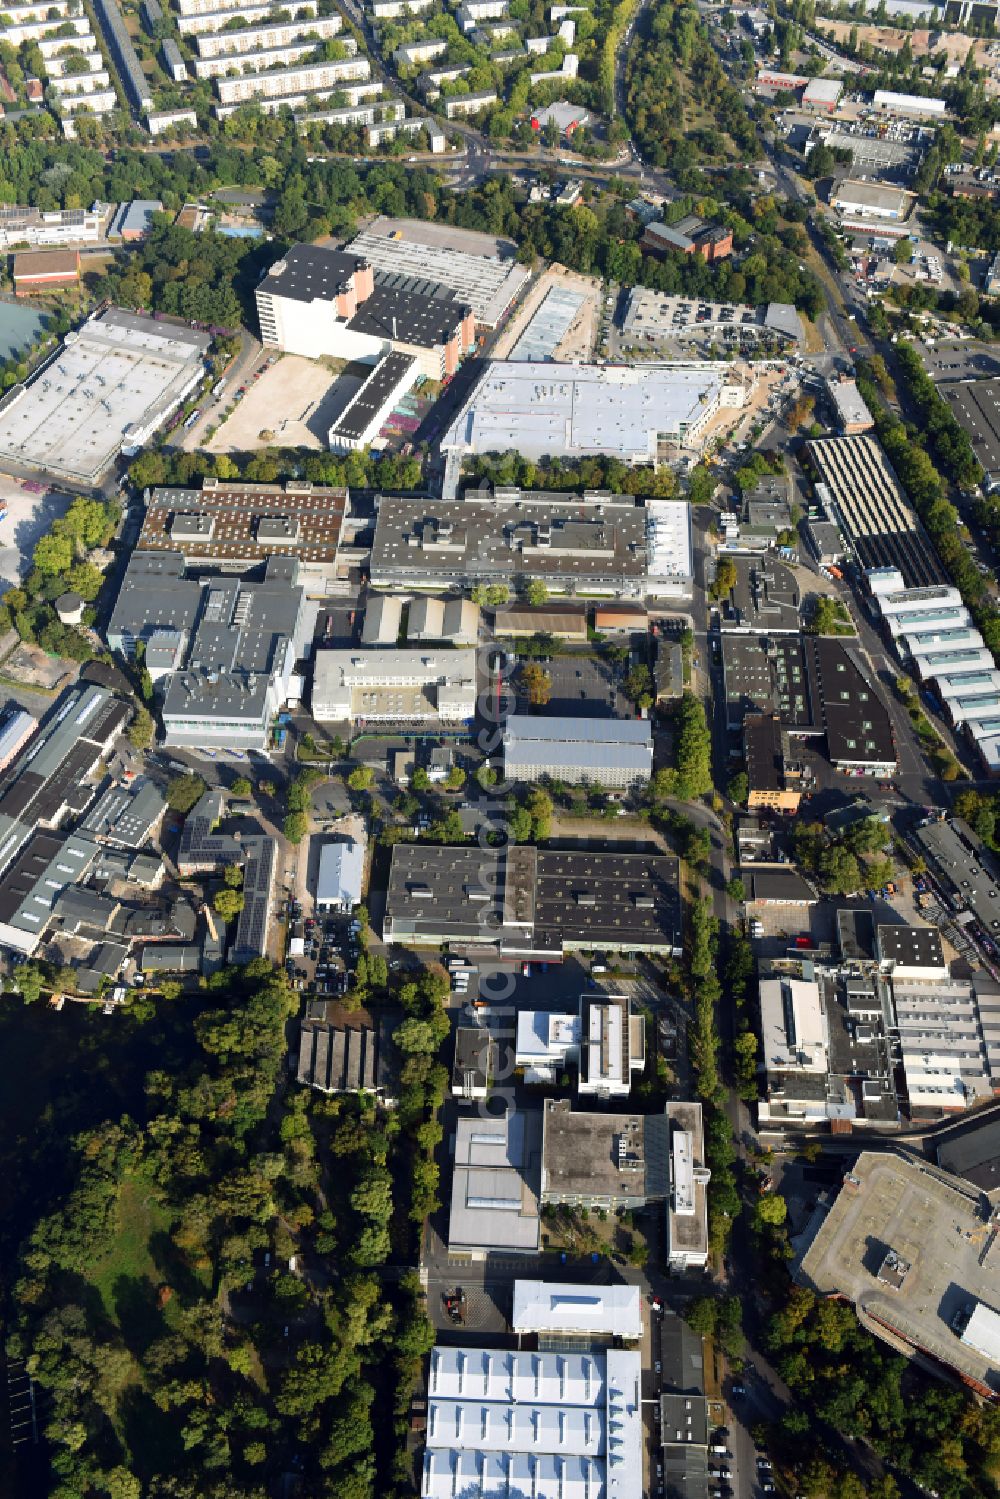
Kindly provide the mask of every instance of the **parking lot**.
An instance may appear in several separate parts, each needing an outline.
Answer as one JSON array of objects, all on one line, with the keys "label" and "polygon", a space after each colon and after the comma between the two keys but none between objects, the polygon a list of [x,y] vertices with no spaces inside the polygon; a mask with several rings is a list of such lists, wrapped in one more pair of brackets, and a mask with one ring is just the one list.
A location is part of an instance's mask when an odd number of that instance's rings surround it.
[{"label": "parking lot", "polygon": [[991,377],[1000,373],[1000,357],[991,346],[972,340],[963,340],[952,342],[941,341],[931,349],[919,342],[916,346],[928,375],[935,380],[952,381]]},{"label": "parking lot", "polygon": [[[621,671],[615,664],[599,658],[569,654],[545,659],[542,664],[551,681],[551,693],[544,709],[546,716],[624,718],[634,716],[633,705],[621,689]],[[519,714],[532,711],[524,686],[520,666],[513,680]]]},{"label": "parking lot", "polygon": [[274,443],[282,446],[326,450],[331,426],[360,386],[363,377],[357,366],[342,366],[342,362],[311,360],[288,354],[277,359],[248,381],[245,394],[205,445],[210,453],[251,452]]}]

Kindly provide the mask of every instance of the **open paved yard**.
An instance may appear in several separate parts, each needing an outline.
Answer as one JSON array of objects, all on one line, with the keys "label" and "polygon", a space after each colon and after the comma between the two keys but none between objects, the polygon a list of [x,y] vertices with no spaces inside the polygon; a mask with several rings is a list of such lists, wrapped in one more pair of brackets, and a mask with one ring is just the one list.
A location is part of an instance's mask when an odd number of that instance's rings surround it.
[{"label": "open paved yard", "polygon": [[336,370],[334,365],[286,354],[250,384],[245,397],[205,446],[212,453],[249,452],[271,444],[326,450],[329,428],[361,384],[362,376],[357,365]]},{"label": "open paved yard", "polygon": [[0,592],[19,583],[28,571],[35,542],[50,529],[53,521],[63,515],[71,502],[72,496],[57,491],[35,492],[26,489],[15,479],[0,474],[0,502],[6,505],[7,514],[0,522]]}]

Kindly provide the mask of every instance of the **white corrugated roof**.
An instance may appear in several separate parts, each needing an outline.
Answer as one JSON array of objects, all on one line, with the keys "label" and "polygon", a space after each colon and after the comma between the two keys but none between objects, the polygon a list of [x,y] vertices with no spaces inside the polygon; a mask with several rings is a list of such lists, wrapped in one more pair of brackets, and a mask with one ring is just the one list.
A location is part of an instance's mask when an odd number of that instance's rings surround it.
[{"label": "white corrugated roof", "polygon": [[535,1280],[516,1280],[514,1286],[512,1328],[515,1333],[554,1332],[612,1335],[633,1339],[642,1336],[641,1293],[639,1287],[625,1284],[602,1286],[551,1283]]}]

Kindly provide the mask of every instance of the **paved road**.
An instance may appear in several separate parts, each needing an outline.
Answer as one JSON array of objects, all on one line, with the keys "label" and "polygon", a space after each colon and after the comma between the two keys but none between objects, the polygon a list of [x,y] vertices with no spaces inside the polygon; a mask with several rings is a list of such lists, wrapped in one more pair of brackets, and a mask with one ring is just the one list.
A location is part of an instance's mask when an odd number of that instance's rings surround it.
[{"label": "paved road", "polygon": [[226,388],[217,398],[210,395],[204,400],[198,421],[189,428],[177,427],[173,439],[164,446],[187,452],[201,450],[209,426],[219,426],[233,407],[233,398],[236,391],[260,364],[264,358],[263,345],[245,328],[240,335],[241,348],[236,358],[225,373]]}]

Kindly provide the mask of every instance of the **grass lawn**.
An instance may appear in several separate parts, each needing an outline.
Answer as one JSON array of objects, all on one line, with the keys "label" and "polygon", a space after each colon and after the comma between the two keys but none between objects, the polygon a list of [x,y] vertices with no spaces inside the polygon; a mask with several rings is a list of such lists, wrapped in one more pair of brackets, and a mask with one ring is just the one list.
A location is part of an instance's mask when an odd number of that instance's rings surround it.
[{"label": "grass lawn", "polygon": [[139,1177],[129,1176],[122,1185],[117,1208],[117,1229],[113,1243],[107,1253],[92,1263],[87,1277],[98,1292],[109,1316],[120,1324],[122,1294],[126,1285],[138,1291],[143,1281],[147,1282],[155,1296],[156,1288],[167,1279],[153,1256],[150,1245],[155,1235],[166,1231],[170,1216],[157,1199],[153,1189]]}]

